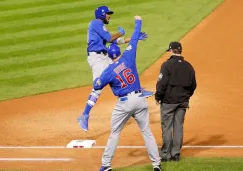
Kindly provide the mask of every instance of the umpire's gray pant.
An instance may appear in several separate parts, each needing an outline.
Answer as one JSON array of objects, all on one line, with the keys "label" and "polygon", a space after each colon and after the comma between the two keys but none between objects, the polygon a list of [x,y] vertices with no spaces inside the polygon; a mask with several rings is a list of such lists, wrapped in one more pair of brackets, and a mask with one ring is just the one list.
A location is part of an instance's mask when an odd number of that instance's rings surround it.
[{"label": "umpire's gray pant", "polygon": [[162,103],[161,106],[161,121],[162,133],[163,143],[160,154],[162,159],[169,159],[177,154],[180,154],[180,152],[183,142],[183,127],[185,114],[188,107],[188,103],[170,104]]}]

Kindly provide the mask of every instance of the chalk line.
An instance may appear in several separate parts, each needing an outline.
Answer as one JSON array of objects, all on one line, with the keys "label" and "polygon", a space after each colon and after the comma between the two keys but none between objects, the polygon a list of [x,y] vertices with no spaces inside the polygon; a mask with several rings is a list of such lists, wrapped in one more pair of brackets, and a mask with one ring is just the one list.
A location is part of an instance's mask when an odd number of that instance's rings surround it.
[{"label": "chalk line", "polygon": [[72,158],[0,158],[0,161],[51,161],[49,162],[60,161],[65,162],[72,161]]},{"label": "chalk line", "polygon": [[[189,146],[184,146],[181,148],[190,148],[194,149],[209,148],[216,148],[225,149],[229,148],[230,149],[243,148],[243,145],[187,145]],[[66,146],[0,146],[0,149],[66,149]],[[119,146],[116,148],[125,149],[143,149],[147,147],[143,146]],[[91,148],[102,149],[103,149],[107,146],[95,146]],[[162,146],[157,146],[160,147]]]}]

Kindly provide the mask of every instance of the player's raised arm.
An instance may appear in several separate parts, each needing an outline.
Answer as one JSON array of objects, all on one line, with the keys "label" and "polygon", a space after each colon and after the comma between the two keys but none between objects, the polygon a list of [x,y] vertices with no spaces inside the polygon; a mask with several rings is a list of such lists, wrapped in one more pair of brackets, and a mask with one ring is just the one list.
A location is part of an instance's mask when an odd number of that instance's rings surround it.
[{"label": "player's raised arm", "polygon": [[139,16],[134,16],[135,22],[135,26],[134,31],[129,44],[131,44],[133,47],[137,45],[139,38],[141,30],[142,24],[142,18]]},{"label": "player's raised arm", "polygon": [[145,32],[141,32],[142,24],[142,18],[139,16],[134,16],[135,20],[135,26],[133,34],[130,41],[129,46],[132,46],[132,49],[136,50],[138,41],[141,40],[143,40],[147,39],[147,34]]},{"label": "player's raised arm", "polygon": [[125,30],[123,28],[119,27],[118,28],[118,33],[111,35],[111,38],[109,42],[111,43],[115,40],[116,40],[125,34]]},{"label": "player's raised arm", "polygon": [[130,37],[124,38],[125,37],[120,37],[116,39],[111,43],[113,43],[118,45],[122,44],[129,43],[131,39]]},{"label": "player's raised arm", "polygon": [[[130,43],[130,42],[134,44],[135,44],[139,41],[137,40],[143,40],[147,39],[147,34],[145,32],[141,32],[142,20],[140,16],[136,16],[134,17],[135,19],[135,27],[134,32],[132,36],[133,37],[126,37],[128,38],[120,37],[119,38],[114,40],[113,43],[115,43],[119,45],[120,44]],[[133,40],[133,42],[130,41]]]},{"label": "player's raised arm", "polygon": [[[112,42],[113,43],[117,44],[118,45],[128,43],[131,41],[131,37],[123,38],[125,37],[121,37],[117,39]],[[147,34],[144,32],[140,32],[139,38],[137,39],[142,40],[148,39],[147,38]]]},{"label": "player's raised arm", "polygon": [[135,26],[134,31],[128,46],[125,51],[124,54],[128,54],[125,56],[128,56],[128,60],[135,60],[136,58],[137,44],[139,40],[145,40],[147,38],[147,34],[145,32],[141,32],[142,22],[142,20],[140,16],[136,16],[134,17],[135,19]]}]

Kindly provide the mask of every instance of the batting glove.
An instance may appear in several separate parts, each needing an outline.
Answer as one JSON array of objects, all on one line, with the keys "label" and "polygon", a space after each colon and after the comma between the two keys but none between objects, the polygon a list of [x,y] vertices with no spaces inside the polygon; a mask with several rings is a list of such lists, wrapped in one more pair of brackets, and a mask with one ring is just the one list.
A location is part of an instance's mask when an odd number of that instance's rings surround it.
[{"label": "batting glove", "polygon": [[125,34],[125,30],[123,28],[119,27],[118,26],[118,30],[123,36]]},{"label": "batting glove", "polygon": [[144,40],[148,38],[147,34],[144,32],[140,32],[139,39],[140,40]]}]

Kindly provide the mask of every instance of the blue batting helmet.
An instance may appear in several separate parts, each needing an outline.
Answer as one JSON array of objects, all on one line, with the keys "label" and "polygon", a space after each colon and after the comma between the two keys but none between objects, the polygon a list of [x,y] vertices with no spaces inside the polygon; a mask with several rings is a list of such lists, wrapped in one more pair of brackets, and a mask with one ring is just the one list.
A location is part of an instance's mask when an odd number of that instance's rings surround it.
[{"label": "blue batting helmet", "polygon": [[107,6],[99,6],[95,11],[95,15],[96,19],[100,19],[104,20],[106,18],[106,14],[113,14],[114,12],[110,10]]},{"label": "blue batting helmet", "polygon": [[108,45],[108,49],[107,53],[108,51],[108,56],[112,59],[114,59],[120,56],[121,54],[120,47],[117,45],[113,43],[112,44],[111,43],[109,47]]}]

